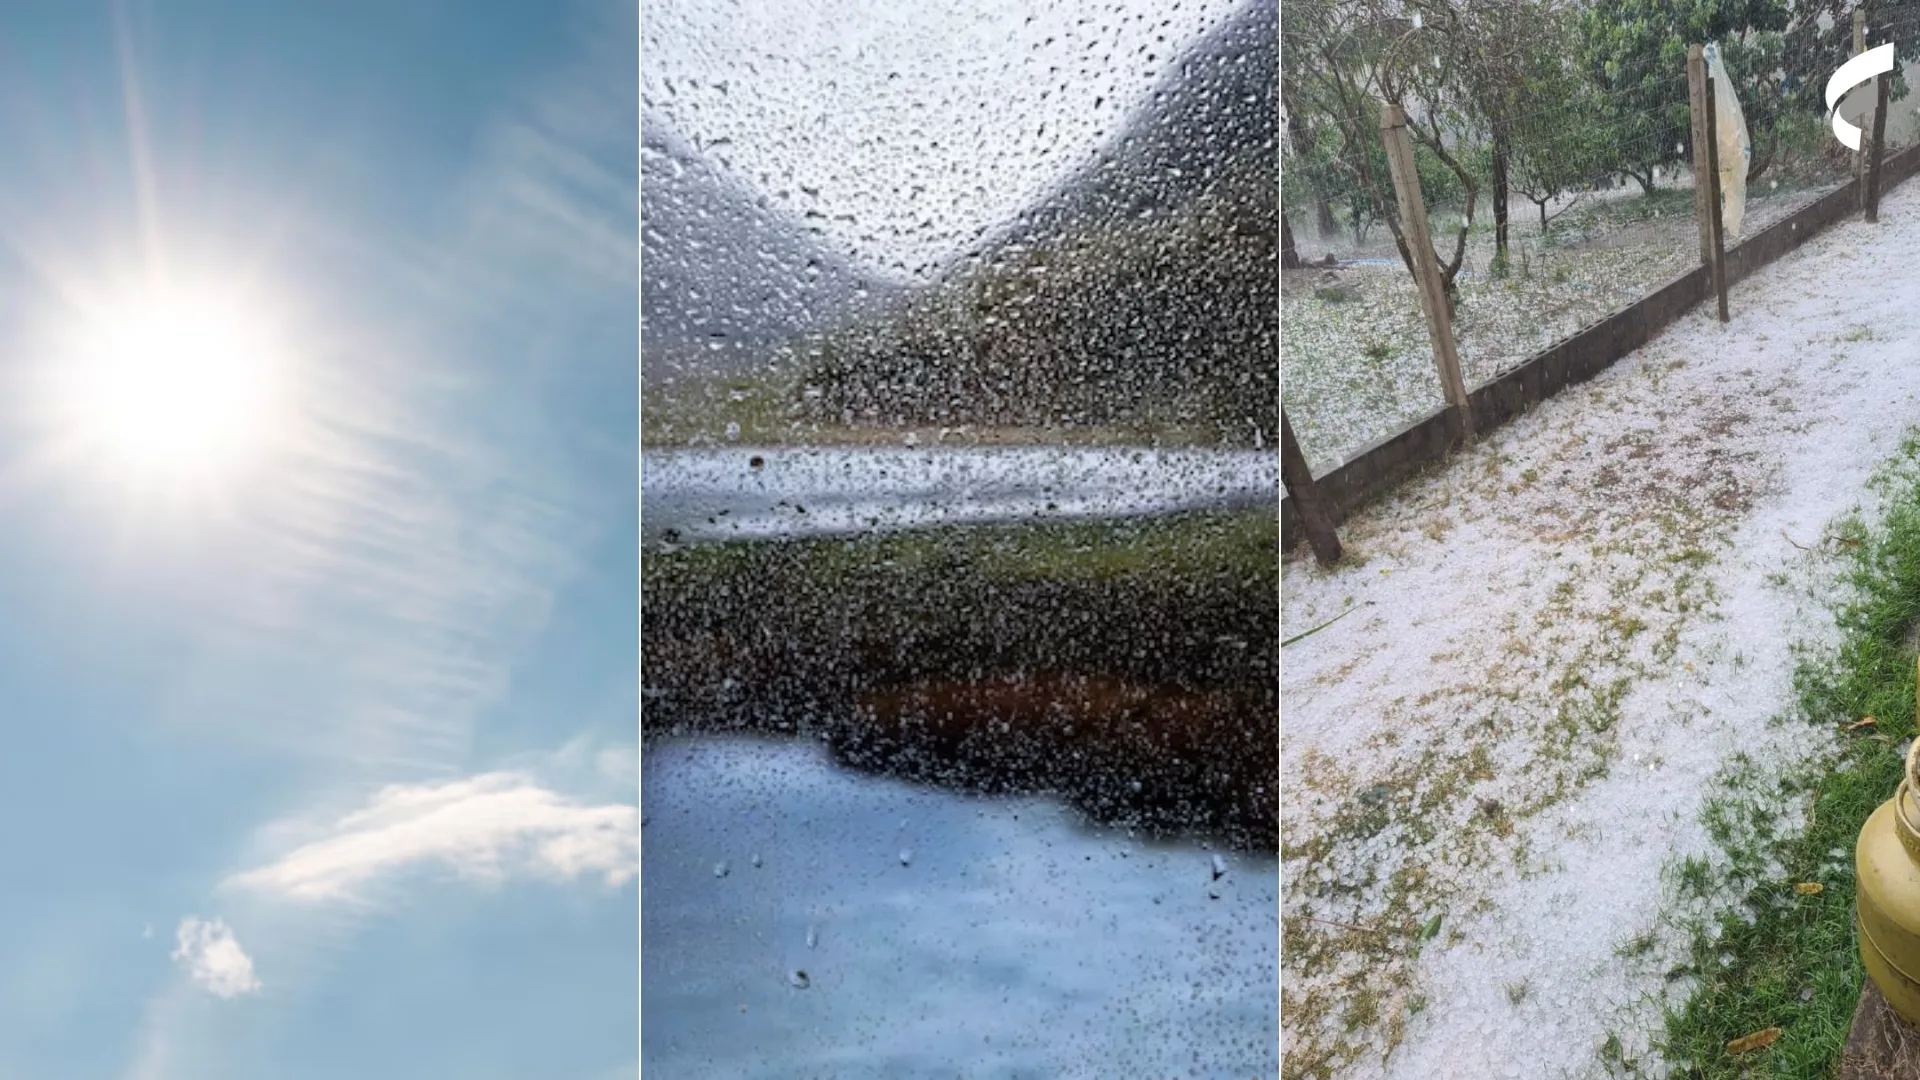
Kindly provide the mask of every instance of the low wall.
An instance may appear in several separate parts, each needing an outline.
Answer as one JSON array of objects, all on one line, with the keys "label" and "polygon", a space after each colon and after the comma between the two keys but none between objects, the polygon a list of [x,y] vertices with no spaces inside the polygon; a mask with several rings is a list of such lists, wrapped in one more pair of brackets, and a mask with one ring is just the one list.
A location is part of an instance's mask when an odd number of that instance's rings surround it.
[{"label": "low wall", "polygon": [[[1587,328],[1560,341],[1512,369],[1469,392],[1477,432],[1486,433],[1570,385],[1587,380],[1657,336],[1696,305],[1713,297],[1709,273],[1699,266]],[[1447,412],[1443,408],[1368,446],[1317,480],[1330,514],[1337,523],[1422,470],[1442,461],[1454,446]],[[1725,252],[1728,289],[1807,241],[1822,230],[1861,212],[1858,181],[1850,181]],[[1920,171],[1920,145],[1889,155],[1881,164],[1882,194]],[[1289,499],[1281,500],[1282,549],[1289,549],[1305,538]]]}]

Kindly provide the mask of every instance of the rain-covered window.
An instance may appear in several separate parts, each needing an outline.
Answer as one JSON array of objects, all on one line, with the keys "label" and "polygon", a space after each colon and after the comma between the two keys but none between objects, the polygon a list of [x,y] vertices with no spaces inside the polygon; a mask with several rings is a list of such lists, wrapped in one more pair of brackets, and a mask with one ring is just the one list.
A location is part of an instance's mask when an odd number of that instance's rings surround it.
[{"label": "rain-covered window", "polygon": [[1273,0],[898,4],[655,0],[642,13],[642,774],[644,1063],[677,1075],[1271,1075],[1277,1067],[1277,866],[1278,19]]}]

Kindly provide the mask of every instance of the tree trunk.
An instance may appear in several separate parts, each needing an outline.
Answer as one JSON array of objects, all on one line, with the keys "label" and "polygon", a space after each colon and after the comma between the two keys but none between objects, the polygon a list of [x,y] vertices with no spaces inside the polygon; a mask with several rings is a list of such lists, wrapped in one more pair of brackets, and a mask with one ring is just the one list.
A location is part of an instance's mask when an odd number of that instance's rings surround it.
[{"label": "tree trunk", "polygon": [[1641,187],[1644,195],[1650,195],[1654,189],[1654,184],[1650,170],[1644,173],[1628,171],[1627,175],[1631,176]]},{"label": "tree trunk", "polygon": [[1773,162],[1778,143],[1778,132],[1770,132],[1764,152],[1756,154],[1753,163],[1750,168],[1746,183],[1751,188]]},{"label": "tree trunk", "polygon": [[1455,250],[1450,260],[1441,266],[1443,282],[1449,294],[1448,301],[1450,314],[1453,307],[1452,293],[1455,287],[1455,279],[1464,262],[1466,243],[1477,199],[1477,188],[1472,175],[1447,149],[1437,117],[1429,116],[1429,129],[1424,131],[1416,125],[1409,125],[1410,133],[1424,143],[1437,158],[1458,178],[1464,194],[1463,221],[1456,235]]},{"label": "tree trunk", "polygon": [[1506,121],[1502,118],[1493,127],[1491,192],[1496,238],[1496,259],[1503,264],[1508,257],[1509,245],[1508,220],[1509,206],[1509,138]]},{"label": "tree trunk", "polygon": [[1536,200],[1539,212],[1541,231],[1543,236],[1546,234],[1548,223],[1546,208],[1548,200]]},{"label": "tree trunk", "polygon": [[[1304,162],[1310,157],[1316,146],[1318,137],[1312,126],[1302,120],[1295,106],[1291,87],[1283,81],[1282,88],[1283,106],[1286,112],[1286,134],[1298,158]],[[1317,227],[1320,238],[1324,240],[1336,237],[1340,230],[1329,200],[1325,196],[1316,197]]]},{"label": "tree trunk", "polygon": [[1301,262],[1295,243],[1294,237],[1291,231],[1290,220],[1282,215],[1282,269],[1297,269],[1301,268]]}]

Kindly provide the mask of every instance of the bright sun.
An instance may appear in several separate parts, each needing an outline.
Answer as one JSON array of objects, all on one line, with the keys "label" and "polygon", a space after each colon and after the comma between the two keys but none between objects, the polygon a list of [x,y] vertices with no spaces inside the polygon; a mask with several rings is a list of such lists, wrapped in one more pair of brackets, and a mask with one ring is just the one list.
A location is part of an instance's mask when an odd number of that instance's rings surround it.
[{"label": "bright sun", "polygon": [[247,464],[274,426],[280,403],[280,356],[265,326],[245,305],[213,293],[156,291],[102,307],[72,329],[55,369],[55,401],[64,433],[100,463],[146,479],[189,483],[207,481]]}]

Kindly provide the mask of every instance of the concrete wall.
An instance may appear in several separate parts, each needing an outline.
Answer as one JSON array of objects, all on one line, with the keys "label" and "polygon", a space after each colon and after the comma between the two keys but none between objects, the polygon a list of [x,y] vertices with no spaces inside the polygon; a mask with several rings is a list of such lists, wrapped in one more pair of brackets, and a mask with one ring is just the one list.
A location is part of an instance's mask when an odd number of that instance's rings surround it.
[{"label": "concrete wall", "polygon": [[[1704,267],[1693,269],[1601,321],[1553,345],[1513,369],[1472,390],[1469,395],[1477,432],[1486,433],[1567,386],[1587,380],[1658,335],[1696,305],[1713,297],[1709,273]],[[1449,415],[1441,409],[1362,450],[1317,480],[1336,523],[1415,474],[1443,460],[1455,445]],[[1725,254],[1730,309],[1737,324],[1740,311],[1732,287],[1828,227],[1859,213],[1860,191],[1851,181],[1749,238]],[[1882,194],[1920,170],[1920,145],[1890,155],[1882,164]],[[1283,549],[1289,549],[1304,538],[1289,500],[1283,496],[1281,506]]]}]

